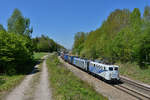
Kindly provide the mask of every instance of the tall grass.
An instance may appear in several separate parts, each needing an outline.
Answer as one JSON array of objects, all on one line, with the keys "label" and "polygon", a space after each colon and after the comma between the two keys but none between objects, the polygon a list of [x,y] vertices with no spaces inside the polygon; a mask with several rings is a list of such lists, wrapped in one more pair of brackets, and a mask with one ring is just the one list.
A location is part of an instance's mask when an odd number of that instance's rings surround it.
[{"label": "tall grass", "polygon": [[64,67],[64,65],[59,62],[59,60],[56,55],[53,55],[49,57],[47,61],[47,64],[50,76],[50,81],[53,92],[53,98],[56,100],[107,100],[107,98],[103,96],[102,95],[97,93],[92,86],[91,87],[88,83],[84,82],[74,75],[74,74]]}]

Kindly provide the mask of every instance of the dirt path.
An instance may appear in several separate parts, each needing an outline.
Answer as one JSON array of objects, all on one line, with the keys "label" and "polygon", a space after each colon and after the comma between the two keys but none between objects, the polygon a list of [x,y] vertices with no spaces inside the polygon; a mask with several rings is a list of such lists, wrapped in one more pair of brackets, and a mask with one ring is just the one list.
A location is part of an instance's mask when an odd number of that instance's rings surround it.
[{"label": "dirt path", "polygon": [[[34,75],[35,77],[34,70],[31,74],[27,75],[25,79],[23,80],[19,86],[17,86],[13,91],[12,89],[12,93],[11,91],[6,98],[6,100],[23,100],[24,97],[26,93],[30,88],[30,85],[28,85],[32,82]],[[35,67],[39,67],[37,66],[39,65],[35,66]]]},{"label": "dirt path", "polygon": [[[28,74],[24,80],[23,80],[19,86],[18,86],[8,94],[4,100],[34,100],[32,99],[37,100],[52,100],[51,95],[51,91],[49,87],[48,74],[46,63],[46,60],[47,56],[43,57],[44,60],[42,66],[42,71],[38,73],[33,73],[34,71],[29,75]],[[38,66],[39,65],[35,66],[38,67]]]},{"label": "dirt path", "polygon": [[37,90],[36,90],[35,94],[34,98],[35,96],[34,100],[52,100],[51,96],[51,92],[49,86],[48,77],[48,73],[46,64],[46,60],[44,60],[41,74],[40,78],[40,82],[37,86]]}]

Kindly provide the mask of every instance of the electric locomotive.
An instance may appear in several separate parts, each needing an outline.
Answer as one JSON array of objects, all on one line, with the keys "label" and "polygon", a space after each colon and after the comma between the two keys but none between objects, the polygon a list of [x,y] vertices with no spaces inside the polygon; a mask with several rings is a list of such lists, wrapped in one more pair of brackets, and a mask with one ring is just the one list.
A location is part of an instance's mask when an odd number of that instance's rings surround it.
[{"label": "electric locomotive", "polygon": [[120,80],[119,76],[119,72],[118,70],[119,66],[115,65],[111,65],[105,64],[99,62],[83,59],[79,58],[75,56],[71,56],[67,54],[61,54],[61,57],[66,61],[69,63],[78,67],[81,69],[85,70],[86,71],[97,75],[108,81],[118,81]]}]

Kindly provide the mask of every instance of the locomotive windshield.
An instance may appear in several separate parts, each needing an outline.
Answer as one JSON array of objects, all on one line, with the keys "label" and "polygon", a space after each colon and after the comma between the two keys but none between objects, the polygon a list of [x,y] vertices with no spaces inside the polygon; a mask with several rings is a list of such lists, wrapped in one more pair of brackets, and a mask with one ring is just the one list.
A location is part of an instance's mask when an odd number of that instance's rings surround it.
[{"label": "locomotive windshield", "polygon": [[112,71],[113,71],[113,67],[109,67],[109,70]]},{"label": "locomotive windshield", "polygon": [[115,67],[114,70],[118,70],[118,67]]}]

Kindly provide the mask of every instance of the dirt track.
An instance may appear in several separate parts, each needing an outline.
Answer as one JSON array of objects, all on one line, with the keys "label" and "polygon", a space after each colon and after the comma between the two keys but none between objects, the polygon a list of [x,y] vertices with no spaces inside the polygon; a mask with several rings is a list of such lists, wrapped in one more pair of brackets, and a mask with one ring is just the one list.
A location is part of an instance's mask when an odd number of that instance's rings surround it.
[{"label": "dirt track", "polygon": [[[25,78],[21,83],[21,84],[14,89],[8,94],[4,100],[52,100],[51,91],[49,85],[48,77],[48,73],[46,64],[46,60],[47,56],[43,57],[44,60],[42,65],[41,72],[37,72],[37,73],[32,72],[31,74],[26,76]],[[39,65],[35,66],[38,67],[38,66]]]},{"label": "dirt track", "polygon": [[37,90],[36,90],[35,94],[34,98],[35,96],[35,100],[53,100],[51,98],[51,94],[52,94],[49,88],[48,73],[46,65],[46,61],[44,60],[43,65],[42,69],[43,67],[40,78],[40,82],[37,86]]}]

